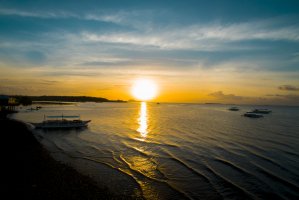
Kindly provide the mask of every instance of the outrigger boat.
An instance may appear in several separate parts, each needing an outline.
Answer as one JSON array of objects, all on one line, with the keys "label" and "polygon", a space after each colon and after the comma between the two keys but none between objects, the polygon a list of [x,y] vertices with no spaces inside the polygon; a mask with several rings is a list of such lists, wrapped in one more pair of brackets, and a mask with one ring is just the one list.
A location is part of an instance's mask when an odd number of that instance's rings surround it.
[{"label": "outrigger boat", "polygon": [[235,106],[231,107],[227,110],[234,111],[239,111],[239,108]]},{"label": "outrigger boat", "polygon": [[242,116],[253,118],[259,118],[263,117],[263,115],[252,112],[247,112]]},{"label": "outrigger boat", "polygon": [[[39,123],[31,123],[38,129],[63,129],[80,128],[87,127],[88,123],[92,120],[88,120],[84,121],[80,119],[80,116],[67,116],[61,115],[59,116],[44,116],[44,118],[43,122]],[[73,120],[68,120],[71,119]]]},{"label": "outrigger boat", "polygon": [[267,109],[255,109],[251,112],[255,113],[264,114],[268,114],[272,112],[271,110]]}]

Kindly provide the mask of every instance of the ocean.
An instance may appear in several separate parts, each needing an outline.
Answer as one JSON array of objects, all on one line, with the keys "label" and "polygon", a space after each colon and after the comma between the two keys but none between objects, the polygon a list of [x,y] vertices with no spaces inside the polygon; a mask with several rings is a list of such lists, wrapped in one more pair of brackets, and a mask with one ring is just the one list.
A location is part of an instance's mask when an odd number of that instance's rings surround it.
[{"label": "ocean", "polygon": [[53,131],[33,130],[35,136],[49,151],[54,158],[70,165],[82,173],[91,177],[101,186],[108,188],[115,193],[137,197],[141,196],[147,199],[299,199],[299,107],[277,106],[263,106],[274,111],[256,119],[244,117],[242,114],[260,106],[239,106],[241,111],[228,111],[229,105],[207,104],[177,104],[137,102],[133,103],[80,103],[60,105],[43,104],[41,109],[37,111],[27,111],[25,107],[11,117],[28,123],[33,122],[41,122],[45,115],[80,115],[82,120],[91,120],[88,127],[84,129],[61,131]]}]

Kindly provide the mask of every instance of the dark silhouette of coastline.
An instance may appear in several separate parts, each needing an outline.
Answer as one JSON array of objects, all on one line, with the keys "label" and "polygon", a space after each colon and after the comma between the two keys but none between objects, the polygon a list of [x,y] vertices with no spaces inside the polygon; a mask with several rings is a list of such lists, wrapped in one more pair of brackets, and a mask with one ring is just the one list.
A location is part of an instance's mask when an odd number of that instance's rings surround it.
[{"label": "dark silhouette of coastline", "polygon": [[67,199],[71,200],[92,199],[136,199],[135,197],[117,196],[111,193],[105,188],[99,188],[92,179],[79,173],[74,169],[53,159],[49,154],[36,139],[26,125],[18,121],[8,119],[2,116],[0,119],[2,142],[1,147],[3,148],[4,158],[1,163],[4,167],[2,179],[2,184],[4,191],[3,195],[4,195],[9,199],[43,199],[47,200],[52,199]]},{"label": "dark silhouette of coastline", "polygon": [[107,98],[97,97],[79,96],[29,96],[29,98],[33,101],[54,101],[71,102],[108,102],[111,100],[105,99]]},{"label": "dark silhouette of coastline", "polygon": [[16,95],[12,97],[24,99],[24,97],[25,97],[31,100],[32,101],[48,101],[65,102],[127,102],[123,100],[110,100],[106,98],[98,97],[82,96],[22,96]]}]

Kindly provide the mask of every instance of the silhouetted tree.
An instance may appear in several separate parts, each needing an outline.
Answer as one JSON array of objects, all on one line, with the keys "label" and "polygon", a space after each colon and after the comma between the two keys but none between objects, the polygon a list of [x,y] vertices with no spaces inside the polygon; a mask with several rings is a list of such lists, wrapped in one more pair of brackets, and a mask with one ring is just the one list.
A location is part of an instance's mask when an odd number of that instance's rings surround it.
[{"label": "silhouetted tree", "polygon": [[24,106],[29,105],[33,104],[32,103],[32,99],[30,97],[26,96],[19,96],[17,97],[16,98],[18,103],[24,105]]}]

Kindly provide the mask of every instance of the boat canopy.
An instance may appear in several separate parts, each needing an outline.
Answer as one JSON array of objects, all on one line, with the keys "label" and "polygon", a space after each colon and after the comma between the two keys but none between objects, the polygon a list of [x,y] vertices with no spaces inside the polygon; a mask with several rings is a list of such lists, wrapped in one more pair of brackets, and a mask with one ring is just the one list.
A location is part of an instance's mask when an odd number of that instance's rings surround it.
[{"label": "boat canopy", "polygon": [[47,118],[80,118],[80,116],[76,115],[72,116],[66,115],[59,115],[55,116],[44,116]]}]

